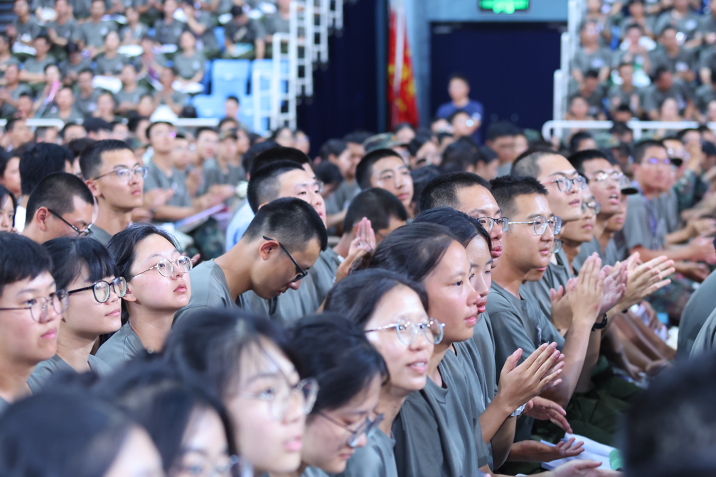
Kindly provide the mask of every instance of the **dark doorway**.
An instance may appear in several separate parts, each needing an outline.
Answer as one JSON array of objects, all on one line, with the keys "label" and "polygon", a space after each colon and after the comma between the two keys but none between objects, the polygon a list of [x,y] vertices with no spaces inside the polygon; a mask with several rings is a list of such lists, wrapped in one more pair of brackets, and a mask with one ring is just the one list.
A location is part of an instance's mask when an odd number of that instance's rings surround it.
[{"label": "dark doorway", "polygon": [[552,119],[553,75],[560,65],[560,33],[564,25],[549,23],[432,23],[431,28],[431,65],[430,110],[433,115],[439,105],[448,101],[447,82],[451,73],[461,73],[469,79],[471,86],[471,97],[483,103],[486,117],[483,122],[483,132],[492,120],[510,120],[524,128],[540,129],[545,121]]}]

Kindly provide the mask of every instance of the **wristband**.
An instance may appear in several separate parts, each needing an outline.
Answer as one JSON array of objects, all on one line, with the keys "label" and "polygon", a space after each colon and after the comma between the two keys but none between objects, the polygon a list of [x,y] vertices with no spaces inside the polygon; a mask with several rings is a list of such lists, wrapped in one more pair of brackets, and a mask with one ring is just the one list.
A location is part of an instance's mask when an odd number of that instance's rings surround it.
[{"label": "wristband", "polygon": [[605,328],[608,322],[608,318],[606,312],[602,317],[602,321],[595,323],[592,328],[592,331],[599,330]]},{"label": "wristband", "polygon": [[510,417],[517,417],[521,415],[525,409],[526,403],[518,407],[511,415],[510,413]]}]

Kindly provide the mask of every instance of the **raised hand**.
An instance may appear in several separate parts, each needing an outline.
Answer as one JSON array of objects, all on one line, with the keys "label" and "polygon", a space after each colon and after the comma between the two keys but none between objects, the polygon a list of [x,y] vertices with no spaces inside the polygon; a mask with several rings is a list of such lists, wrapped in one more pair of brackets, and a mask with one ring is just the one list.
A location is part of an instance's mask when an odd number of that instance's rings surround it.
[{"label": "raised hand", "polygon": [[598,469],[601,464],[600,462],[592,460],[573,460],[556,468],[552,471],[543,475],[551,477],[618,477],[623,475],[622,473],[610,470]]},{"label": "raised hand", "polygon": [[537,396],[532,399],[532,408],[528,411],[525,412],[526,415],[540,420],[548,420],[561,428],[570,434],[574,432],[566,418],[566,411],[558,404],[548,399]]},{"label": "raised hand", "polygon": [[667,277],[675,272],[674,261],[669,259],[665,256],[657,257],[643,264],[639,264],[640,256],[636,253],[629,257],[627,263],[628,277],[626,291],[625,295],[620,304],[620,308],[626,309],[640,302],[647,296],[670,283],[670,281]]},{"label": "raised hand", "polygon": [[604,294],[605,273],[601,269],[601,260],[595,253],[586,260],[581,268],[575,289],[569,292],[568,296],[574,319],[578,319],[589,320],[593,323],[598,319]]},{"label": "raised hand", "polygon": [[547,386],[555,386],[561,383],[560,375],[564,364],[560,361],[561,353],[556,348],[556,343],[542,345],[536,350],[521,364],[517,367],[517,363],[522,355],[522,348],[518,349],[508,357],[501,371],[498,392],[499,397],[513,410],[540,394]]},{"label": "raised hand", "polygon": [[618,261],[614,267],[606,266],[602,269],[606,276],[604,287],[604,295],[599,313],[600,316],[606,313],[616,305],[624,296],[626,292],[626,285],[628,277],[627,267]]}]

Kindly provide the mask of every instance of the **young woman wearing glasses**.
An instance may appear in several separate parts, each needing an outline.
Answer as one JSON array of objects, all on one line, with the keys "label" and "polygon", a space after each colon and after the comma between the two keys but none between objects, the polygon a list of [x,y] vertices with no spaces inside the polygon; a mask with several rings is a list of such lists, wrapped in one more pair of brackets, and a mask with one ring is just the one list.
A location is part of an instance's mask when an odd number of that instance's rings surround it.
[{"label": "young woman wearing glasses", "polygon": [[376,431],[369,437],[366,447],[357,449],[349,461],[343,476],[398,477],[394,454],[395,440],[392,435],[391,428],[407,396],[413,392],[422,390],[426,384],[428,363],[436,343],[440,343],[443,335],[443,325],[427,315],[428,299],[424,288],[403,275],[382,269],[372,269],[353,272],[335,286],[328,295],[324,310],[345,317],[362,328],[369,341],[384,358],[391,378],[381,387],[379,400],[375,412],[385,416]]},{"label": "young woman wearing glasses", "polygon": [[296,369],[293,356],[282,330],[273,322],[263,317],[256,317],[233,310],[215,309],[199,309],[187,314],[175,324],[164,350],[164,357],[172,367],[189,377],[199,374],[205,378],[226,407],[230,416],[239,457],[251,464],[256,475],[267,473],[283,474],[295,471],[300,466],[306,416],[312,409],[318,389],[316,380],[311,378],[301,379]]},{"label": "young woman wearing glasses", "polygon": [[52,274],[58,288],[67,290],[69,298],[67,308],[62,315],[58,336],[57,353],[50,359],[42,362],[38,365],[28,381],[31,390],[36,393],[51,375],[60,371],[71,371],[80,372],[92,371],[102,376],[110,373],[111,369],[100,359],[90,354],[98,336],[117,331],[121,325],[121,299],[126,293],[126,283],[123,278],[118,277],[114,262],[104,246],[95,241],[79,238],[61,237],[47,242],[43,245],[52,259],[53,266]]},{"label": "young woman wearing glasses", "polygon": [[[307,420],[301,455],[301,464],[298,470],[280,477],[323,477],[344,471],[348,461],[358,448],[365,446],[384,417],[376,411],[382,385],[388,380],[388,373],[385,362],[379,352],[369,343],[362,329],[336,314],[325,313],[321,315],[304,317],[291,329],[291,345],[301,366],[301,375],[315,377],[319,386],[316,402]],[[270,477],[279,477],[278,473]]]},{"label": "young woman wearing glasses", "polygon": [[127,290],[122,302],[122,327],[97,351],[97,356],[106,362],[111,368],[116,369],[144,350],[151,353],[162,349],[165,340],[171,328],[175,312],[189,302],[191,287],[188,273],[192,267],[191,260],[178,251],[172,236],[165,231],[149,224],[141,224],[132,226],[114,235],[107,245],[108,250],[116,262],[119,276],[126,280]]}]

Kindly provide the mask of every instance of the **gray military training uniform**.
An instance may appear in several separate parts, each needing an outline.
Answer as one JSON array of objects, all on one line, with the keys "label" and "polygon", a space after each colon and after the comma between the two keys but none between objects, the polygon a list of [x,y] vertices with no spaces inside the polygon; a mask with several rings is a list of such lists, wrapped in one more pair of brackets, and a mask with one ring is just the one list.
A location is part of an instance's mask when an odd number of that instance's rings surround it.
[{"label": "gray military training uniform", "polygon": [[[28,384],[33,394],[37,393],[49,379],[54,374],[60,372],[77,372],[57,354],[49,359],[39,363],[28,380]],[[101,377],[111,374],[112,368],[99,358],[90,354],[88,361],[91,371],[96,373]]]},{"label": "gray military training uniform", "polygon": [[690,354],[698,335],[716,306],[714,299],[716,295],[716,272],[712,272],[700,286],[691,296],[682,314],[679,326],[677,353],[677,358],[688,358]]},{"label": "gray military training uniform", "polygon": [[355,449],[354,455],[348,460],[346,470],[336,476],[339,477],[363,477],[367,476],[376,477],[398,477],[398,473],[394,455],[395,439],[387,435],[379,429],[376,429],[370,437],[365,447]]},{"label": "gray military training uniform", "polygon": [[201,263],[190,272],[190,278],[192,286],[192,293],[188,304],[176,312],[175,317],[175,322],[197,309],[202,309],[204,310],[214,308],[227,309],[244,307],[236,304],[229,290],[225,275],[222,269],[212,260]]},{"label": "gray military training uniform", "polygon": [[89,237],[97,241],[106,246],[109,241],[112,237],[110,234],[103,229],[93,224],[91,228],[91,233]]},{"label": "gray military training uniform", "polygon": [[121,327],[119,331],[112,335],[109,340],[102,345],[95,355],[115,371],[122,367],[129,361],[139,354],[145,349],[140,339],[128,322]]}]

